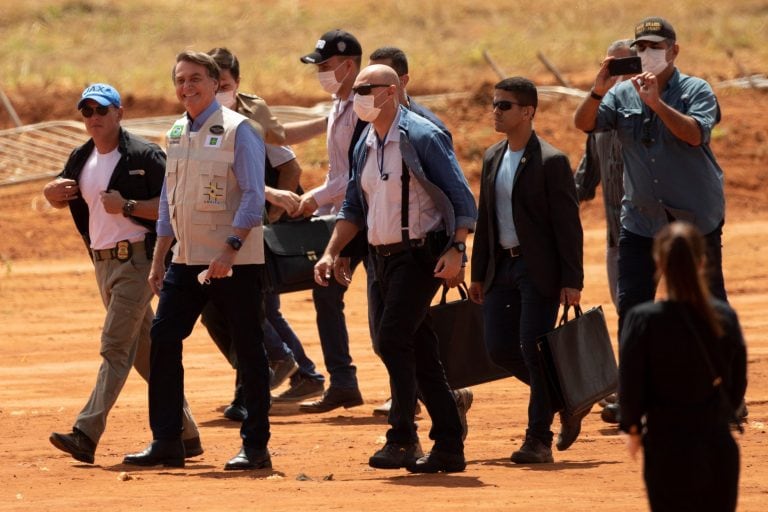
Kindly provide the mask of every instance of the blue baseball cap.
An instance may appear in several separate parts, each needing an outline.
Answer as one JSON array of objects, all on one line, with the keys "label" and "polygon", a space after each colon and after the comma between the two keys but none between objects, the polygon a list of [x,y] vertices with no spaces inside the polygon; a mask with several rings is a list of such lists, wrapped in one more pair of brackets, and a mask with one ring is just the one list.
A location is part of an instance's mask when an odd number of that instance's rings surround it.
[{"label": "blue baseball cap", "polygon": [[108,106],[112,105],[116,107],[121,107],[121,102],[120,95],[116,89],[110,85],[101,83],[97,83],[89,86],[82,93],[81,98],[77,105],[77,110],[81,109],[85,101],[90,99],[95,101],[102,106]]}]

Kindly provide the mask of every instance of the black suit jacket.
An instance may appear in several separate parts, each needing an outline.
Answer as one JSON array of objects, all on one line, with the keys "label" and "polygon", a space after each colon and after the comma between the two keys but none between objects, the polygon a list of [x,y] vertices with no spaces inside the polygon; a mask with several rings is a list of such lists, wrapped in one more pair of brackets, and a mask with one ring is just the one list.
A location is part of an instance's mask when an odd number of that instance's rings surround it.
[{"label": "black suit jacket", "polygon": [[[514,223],[520,243],[522,257],[538,290],[545,296],[559,297],[561,287],[583,289],[583,236],[573,176],[567,156],[540,138],[533,132],[527,144],[515,177],[512,196]],[[509,146],[504,140],[488,148],[485,154],[482,171],[478,221],[474,239],[471,266],[472,282],[483,282],[486,293],[492,286],[497,262],[501,254],[501,248],[498,244],[498,229],[495,208],[495,181],[504,154]]]}]

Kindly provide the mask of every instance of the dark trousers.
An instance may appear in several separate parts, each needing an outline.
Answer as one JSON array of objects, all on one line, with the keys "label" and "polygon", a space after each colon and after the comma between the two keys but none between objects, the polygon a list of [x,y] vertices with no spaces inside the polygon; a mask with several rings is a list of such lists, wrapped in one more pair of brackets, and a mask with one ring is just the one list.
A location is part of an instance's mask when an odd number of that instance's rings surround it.
[{"label": "dark trousers", "polygon": [[490,357],[496,363],[530,386],[527,435],[538,439],[547,445],[551,445],[553,436],[551,429],[554,412],[536,345],[536,339],[554,328],[559,307],[559,297],[547,297],[541,294],[531,280],[523,257],[503,256],[498,260],[493,284],[485,295],[483,307],[485,338]]},{"label": "dark trousers", "polygon": [[439,355],[439,342],[431,324],[429,309],[431,301],[442,281],[432,275],[437,261],[422,248],[385,257],[376,255],[374,264],[381,303],[380,314],[374,327],[379,352],[389,374],[393,409],[400,412],[396,415],[390,414],[388,421],[391,427],[387,433],[387,442],[407,444],[418,441],[414,416],[418,389],[432,421],[432,426],[429,436],[434,442],[434,450],[463,454],[462,429],[456,404],[449,387]]},{"label": "dark trousers", "polygon": [[[344,311],[344,296],[348,288],[341,285],[334,279],[330,278],[328,287],[314,286],[312,293],[316,314],[318,332],[326,368],[330,376],[330,386],[340,388],[358,388],[356,368],[352,363],[349,347],[349,338]],[[351,273],[355,270],[361,261],[361,256],[351,256]]]},{"label": "dark trousers", "polygon": [[181,436],[184,380],[182,357],[183,340],[189,336],[205,305],[210,301],[222,312],[227,322],[237,360],[243,387],[243,399],[248,415],[241,427],[241,436],[244,445],[258,449],[265,448],[270,437],[268,413],[270,404],[268,363],[263,345],[261,283],[263,270],[261,265],[241,265],[233,267],[233,276],[229,278],[211,279],[210,284],[200,285],[196,277],[206,266],[171,264],[165,276],[156,315],[151,330],[151,344],[149,395],[149,416],[154,439],[177,439]]},{"label": "dark trousers", "polygon": [[[655,276],[655,264],[652,253],[653,239],[635,234],[622,227],[619,236],[618,290],[619,333],[621,333],[624,319],[631,308],[641,303],[653,300],[656,294],[657,282]],[[713,296],[727,302],[727,296],[725,288],[722,267],[722,223],[713,231],[705,235],[707,264],[707,280],[710,292]]]}]

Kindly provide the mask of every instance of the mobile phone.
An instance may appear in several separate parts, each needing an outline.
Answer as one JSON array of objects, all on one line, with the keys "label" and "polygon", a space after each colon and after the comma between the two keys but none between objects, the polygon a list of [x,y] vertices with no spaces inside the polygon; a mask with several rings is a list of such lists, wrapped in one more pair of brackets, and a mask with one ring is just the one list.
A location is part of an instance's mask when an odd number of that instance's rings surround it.
[{"label": "mobile phone", "polygon": [[635,75],[642,72],[641,58],[637,56],[631,56],[631,57],[611,59],[608,64],[608,68],[610,76],[625,75]]}]

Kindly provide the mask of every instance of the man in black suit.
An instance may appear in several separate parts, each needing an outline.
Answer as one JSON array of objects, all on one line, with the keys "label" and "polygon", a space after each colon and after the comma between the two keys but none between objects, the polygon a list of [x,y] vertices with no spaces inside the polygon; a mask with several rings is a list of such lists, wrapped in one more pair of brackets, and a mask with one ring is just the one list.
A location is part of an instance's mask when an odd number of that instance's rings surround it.
[{"label": "man in black suit", "polygon": [[[485,153],[482,171],[478,221],[471,263],[470,295],[473,301],[483,304],[486,345],[493,360],[531,387],[525,443],[510,456],[514,463],[536,463],[553,462],[551,447],[553,435],[551,429],[554,412],[536,349],[536,339],[554,327],[560,303],[574,305],[579,303],[583,279],[582,253],[583,237],[573,177],[567,156],[537,136],[532,127],[537,107],[537,89],[530,80],[515,76],[496,83],[493,99],[494,129],[507,137],[491,147]],[[563,427],[556,446],[561,450],[567,449],[579,434],[582,417],[561,417]]]}]

